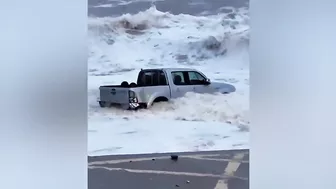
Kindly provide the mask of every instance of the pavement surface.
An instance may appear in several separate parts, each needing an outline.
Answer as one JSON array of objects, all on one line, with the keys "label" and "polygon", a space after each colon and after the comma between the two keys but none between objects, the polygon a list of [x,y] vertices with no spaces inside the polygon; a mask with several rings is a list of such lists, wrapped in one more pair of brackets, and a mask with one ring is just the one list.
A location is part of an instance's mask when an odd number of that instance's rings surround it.
[{"label": "pavement surface", "polygon": [[[123,155],[89,157],[88,169],[88,185],[89,189],[171,189],[175,188],[192,189],[249,189],[249,150],[229,150],[225,151],[193,152],[157,154]],[[172,160],[171,158],[171,154],[178,155],[178,160]]]}]

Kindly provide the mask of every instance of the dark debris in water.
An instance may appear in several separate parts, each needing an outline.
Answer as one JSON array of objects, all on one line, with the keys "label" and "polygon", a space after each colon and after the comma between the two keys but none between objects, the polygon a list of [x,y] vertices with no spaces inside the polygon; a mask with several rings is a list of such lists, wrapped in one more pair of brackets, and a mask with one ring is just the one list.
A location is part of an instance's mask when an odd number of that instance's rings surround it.
[{"label": "dark debris in water", "polygon": [[204,122],[204,120],[195,118],[196,119],[189,119],[181,117],[177,117],[176,119],[175,117],[175,120],[182,121],[186,121],[199,122]]},{"label": "dark debris in water", "polygon": [[136,24],[132,24],[132,23],[125,19],[123,21],[122,19],[119,23],[123,28],[133,30],[144,30],[149,28],[147,23]]},{"label": "dark debris in water", "polygon": [[124,20],[119,21],[119,26],[123,28],[124,28],[126,33],[132,35],[141,35],[145,33],[145,29],[146,30],[150,28],[150,25],[145,21],[142,23],[135,23],[137,24],[132,23],[126,19],[122,19]]},{"label": "dark debris in water", "polygon": [[232,12],[228,14],[227,13],[226,18],[235,19],[237,15],[235,12]]},{"label": "dark debris in water", "polygon": [[231,146],[235,147],[242,146],[245,144],[234,144]]},{"label": "dark debris in water", "polygon": [[222,46],[221,42],[217,40],[214,36],[209,36],[204,42],[204,44],[203,42],[205,48],[209,50],[217,50]]},{"label": "dark debris in water", "polygon": [[240,124],[242,125],[238,125],[239,131],[242,132],[249,132],[249,126],[245,125],[244,125]]},{"label": "dark debris in water", "polygon": [[176,56],[175,54],[175,59],[180,63],[184,62],[188,62],[189,58],[188,59],[188,55],[182,54],[177,54]]},{"label": "dark debris in water", "polygon": [[132,29],[127,29],[125,32],[132,35],[141,35],[145,33],[146,32]]},{"label": "dark debris in water", "polygon": [[149,61],[148,64],[150,66],[165,66],[162,64],[158,63],[154,61]]},{"label": "dark debris in water", "polygon": [[217,39],[213,36],[209,36],[209,37],[201,41],[195,42],[189,42],[190,49],[196,51],[191,57],[197,60],[197,61],[201,61],[209,59],[215,57],[222,56],[226,55],[227,51],[224,41],[221,41]]},{"label": "dark debris in water", "polygon": [[88,72],[94,72],[98,71],[98,69],[89,69]]},{"label": "dark debris in water", "polygon": [[136,131],[128,131],[130,132],[125,132],[120,134],[127,134],[125,135],[132,134],[136,134],[138,132]]},{"label": "dark debris in water", "polygon": [[187,39],[199,39],[199,37],[189,36],[188,35]]},{"label": "dark debris in water", "polygon": [[106,42],[108,45],[112,45],[116,42],[114,40],[109,38],[109,39],[106,40]]}]

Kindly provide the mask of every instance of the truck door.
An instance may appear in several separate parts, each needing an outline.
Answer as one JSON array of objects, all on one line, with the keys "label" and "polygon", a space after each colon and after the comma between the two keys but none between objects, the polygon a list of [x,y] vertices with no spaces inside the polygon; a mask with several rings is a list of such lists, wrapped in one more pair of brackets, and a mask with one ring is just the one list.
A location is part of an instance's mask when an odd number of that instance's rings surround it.
[{"label": "truck door", "polygon": [[187,78],[188,78],[188,72],[176,71],[175,72],[171,72],[171,74],[173,81],[172,85],[170,85],[171,87],[171,94],[172,98],[177,98],[182,97],[188,92],[194,92],[193,86],[190,85]]},{"label": "truck door", "polygon": [[207,79],[204,76],[198,72],[194,71],[188,71],[188,76],[190,84],[193,88],[196,93],[202,93],[200,94],[209,93],[214,93],[216,92],[214,88],[209,85],[206,85],[204,81]]}]

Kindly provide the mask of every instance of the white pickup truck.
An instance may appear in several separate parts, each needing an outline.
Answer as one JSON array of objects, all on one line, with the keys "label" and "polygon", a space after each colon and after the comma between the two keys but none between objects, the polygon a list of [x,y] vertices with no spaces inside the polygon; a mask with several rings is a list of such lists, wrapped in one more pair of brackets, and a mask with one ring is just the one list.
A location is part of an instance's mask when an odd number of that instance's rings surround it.
[{"label": "white pickup truck", "polygon": [[211,82],[203,73],[194,69],[182,68],[164,68],[160,69],[142,69],[138,75],[137,83],[129,83],[125,81],[120,84],[122,85],[105,85],[99,87],[100,93],[99,105],[102,107],[109,107],[116,106],[124,109],[135,110],[141,108],[147,108],[157,102],[167,101],[174,98],[178,98],[184,96],[187,92],[204,93],[218,93],[228,94],[236,91],[236,88],[232,85],[224,83]]}]

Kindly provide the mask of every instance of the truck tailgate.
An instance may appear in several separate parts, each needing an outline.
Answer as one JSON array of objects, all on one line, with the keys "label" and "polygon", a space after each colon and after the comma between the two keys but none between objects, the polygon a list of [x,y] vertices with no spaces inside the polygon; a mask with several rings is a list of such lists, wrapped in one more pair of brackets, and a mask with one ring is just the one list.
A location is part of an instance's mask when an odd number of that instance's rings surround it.
[{"label": "truck tailgate", "polygon": [[129,95],[128,93],[129,89],[127,88],[118,88],[120,87],[115,88],[107,86],[102,86],[98,89],[100,89],[100,101],[104,101],[106,102],[120,104],[124,104],[129,103]]}]

